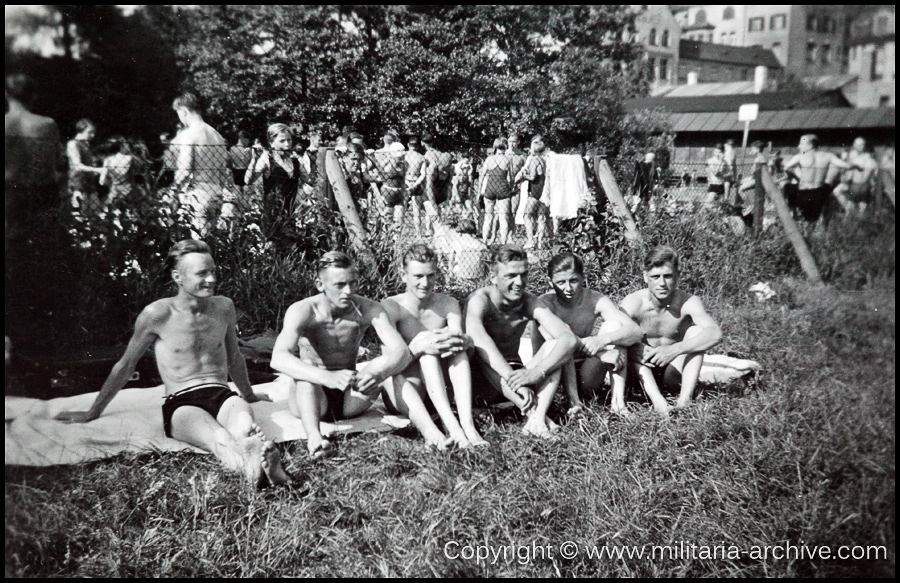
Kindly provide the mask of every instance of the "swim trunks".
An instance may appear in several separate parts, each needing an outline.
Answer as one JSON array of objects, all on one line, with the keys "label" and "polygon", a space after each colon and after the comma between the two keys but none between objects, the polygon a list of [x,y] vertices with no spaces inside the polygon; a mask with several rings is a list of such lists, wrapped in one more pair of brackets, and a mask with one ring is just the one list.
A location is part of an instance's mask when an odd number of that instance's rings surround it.
[{"label": "swim trunks", "polygon": [[381,188],[381,193],[387,206],[396,206],[404,204],[403,188],[401,187],[389,186],[386,182]]},{"label": "swim trunks", "polygon": [[855,203],[870,202],[872,199],[872,193],[873,189],[871,183],[867,182],[861,183],[850,183],[848,186],[848,192],[847,196],[849,200]]},{"label": "swim trunks", "polygon": [[820,187],[811,189],[801,189],[797,190],[796,207],[805,221],[814,222],[821,217],[826,206],[830,198],[833,187],[827,184]]},{"label": "swim trunks", "polygon": [[219,383],[205,383],[200,385],[179,391],[166,397],[162,408],[163,424],[165,435],[171,438],[171,422],[174,412],[179,408],[185,406],[199,407],[209,413],[215,419],[223,405],[229,398],[240,396],[227,386]]},{"label": "swim trunks", "polygon": [[322,420],[333,423],[345,419],[344,410],[345,391],[326,387],[322,387],[327,403],[327,408]]},{"label": "swim trunks", "polygon": [[[500,388],[494,385],[484,371],[484,367],[491,366],[477,358],[471,359],[471,379],[474,402],[483,405],[495,404],[504,401],[505,399]],[[524,364],[517,357],[513,359],[506,360],[511,367],[515,371],[525,368]]]}]

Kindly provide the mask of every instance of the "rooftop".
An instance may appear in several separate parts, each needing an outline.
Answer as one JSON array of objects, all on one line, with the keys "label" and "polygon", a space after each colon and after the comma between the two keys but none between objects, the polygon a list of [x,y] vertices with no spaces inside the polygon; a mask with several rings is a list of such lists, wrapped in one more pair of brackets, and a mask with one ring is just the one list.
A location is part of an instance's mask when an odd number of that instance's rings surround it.
[{"label": "rooftop", "polygon": [[692,60],[706,61],[748,66],[756,66],[761,65],[778,70],[783,67],[771,50],[758,47],[741,47],[689,40],[681,40],[679,44],[679,58],[683,60],[687,59]]},{"label": "rooftop", "polygon": [[[752,131],[782,131],[842,129],[895,128],[895,107],[862,109],[848,108],[805,109],[771,111],[761,111],[756,121],[752,122]],[[739,132],[743,130],[743,122],[738,121],[738,114],[735,110],[727,112],[670,113],[668,117],[673,131],[677,133],[708,132]]]}]

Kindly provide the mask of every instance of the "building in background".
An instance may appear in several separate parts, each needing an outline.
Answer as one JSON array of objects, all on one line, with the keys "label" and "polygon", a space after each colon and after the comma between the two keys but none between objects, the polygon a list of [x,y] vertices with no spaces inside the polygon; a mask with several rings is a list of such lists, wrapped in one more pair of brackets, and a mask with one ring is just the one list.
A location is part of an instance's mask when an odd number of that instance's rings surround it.
[{"label": "building in background", "polygon": [[856,90],[854,101],[857,107],[882,107],[895,105],[895,64],[894,60],[895,32],[895,7],[891,5],[865,6],[851,23],[849,34],[849,72],[857,77]]},{"label": "building in background", "polygon": [[674,16],[681,26],[683,39],[701,41],[730,46],[757,47],[771,50],[781,63],[787,75],[801,78],[840,74],[847,69],[847,36],[850,20],[858,8],[842,5],[681,5],[671,7]]},{"label": "building in background", "polygon": [[637,13],[635,20],[635,34],[634,41],[644,45],[649,62],[653,72],[653,87],[677,83],[679,42],[681,31],[678,23],[666,5],[633,5],[632,7]]},{"label": "building in background", "polygon": [[[764,90],[771,83],[777,83],[782,77],[783,67],[772,51],[758,47],[748,47],[732,46],[682,39],[679,44],[678,67],[678,84],[741,81],[753,80],[757,74],[763,75]],[[759,67],[765,68],[765,72],[757,73]]]}]

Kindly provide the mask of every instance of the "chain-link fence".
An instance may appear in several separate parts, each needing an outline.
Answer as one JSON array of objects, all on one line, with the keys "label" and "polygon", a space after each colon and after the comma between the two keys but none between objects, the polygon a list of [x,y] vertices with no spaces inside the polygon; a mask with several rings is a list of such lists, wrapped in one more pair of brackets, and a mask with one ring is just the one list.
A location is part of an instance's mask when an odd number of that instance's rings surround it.
[{"label": "chain-link fence", "polygon": [[[431,245],[440,256],[445,286],[464,294],[487,281],[490,247],[513,242],[544,261],[553,249],[567,246],[573,218],[586,216],[605,229],[605,194],[595,179],[594,159],[571,155],[462,147],[447,151],[390,146],[372,151],[358,145],[304,151],[264,149],[244,146],[167,144],[154,157],[142,143],[117,140],[98,149],[74,140],[65,145],[7,139],[7,156],[19,149],[27,154],[6,181],[7,287],[15,288],[32,274],[29,254],[52,222],[61,225],[63,236],[52,244],[88,252],[96,265],[85,267],[78,277],[126,279],[152,297],[169,279],[162,260],[173,242],[192,235],[212,243],[219,263],[229,262],[229,273],[250,300],[273,285],[273,270],[291,270],[306,283],[279,291],[278,306],[246,316],[274,328],[285,305],[312,289],[309,262],[328,249],[352,247],[347,224],[355,213],[366,245],[378,259],[370,274],[383,279],[362,290],[370,292],[399,291],[395,268],[403,252],[415,241]],[[769,159],[737,164],[714,158],[704,163],[670,162],[665,169],[651,162],[617,169],[617,183],[640,224],[646,215],[710,212],[732,220],[738,233],[748,225],[761,186],[755,172],[763,163],[772,170],[800,219],[814,220],[832,211],[865,212],[865,205],[880,204],[888,185],[893,189],[893,168],[868,175],[811,168],[797,172],[798,181]],[[801,188],[804,174],[823,176],[829,186],[818,189]],[[27,304],[35,299],[29,291],[12,304]],[[772,208],[765,208],[769,224],[777,220]],[[11,263],[21,270],[9,284]],[[583,245],[597,245],[595,232]],[[337,163],[329,172],[327,160]]]}]

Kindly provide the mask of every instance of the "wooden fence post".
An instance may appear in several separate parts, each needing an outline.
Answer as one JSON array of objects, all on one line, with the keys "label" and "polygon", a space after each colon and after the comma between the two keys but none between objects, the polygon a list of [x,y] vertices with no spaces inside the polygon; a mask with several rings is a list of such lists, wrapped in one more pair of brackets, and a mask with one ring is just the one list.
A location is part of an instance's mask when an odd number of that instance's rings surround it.
[{"label": "wooden fence post", "polygon": [[617,184],[607,161],[596,155],[594,161],[594,167],[597,178],[605,193],[611,203],[614,213],[622,220],[625,226],[625,233],[626,239],[642,244],[643,240],[636,223],[620,190]]},{"label": "wooden fence post", "polygon": [[890,170],[886,169],[881,169],[882,181],[882,189],[884,194],[891,202],[892,206],[895,206],[895,175],[893,169]]},{"label": "wooden fence post", "polygon": [[324,172],[327,176],[327,181],[331,186],[340,212],[350,237],[351,246],[370,272],[374,272],[377,267],[376,258],[368,242],[368,237],[357,211],[356,206],[347,183],[333,149],[327,149],[325,156],[325,163]]},{"label": "wooden fence post", "polygon": [[800,260],[803,269],[809,281],[815,284],[822,284],[822,279],[811,253],[796,224],[780,189],[776,184],[768,169],[764,167],[761,171],[763,185],[768,195],[772,198],[778,215],[788,237],[794,248],[795,252]]}]

